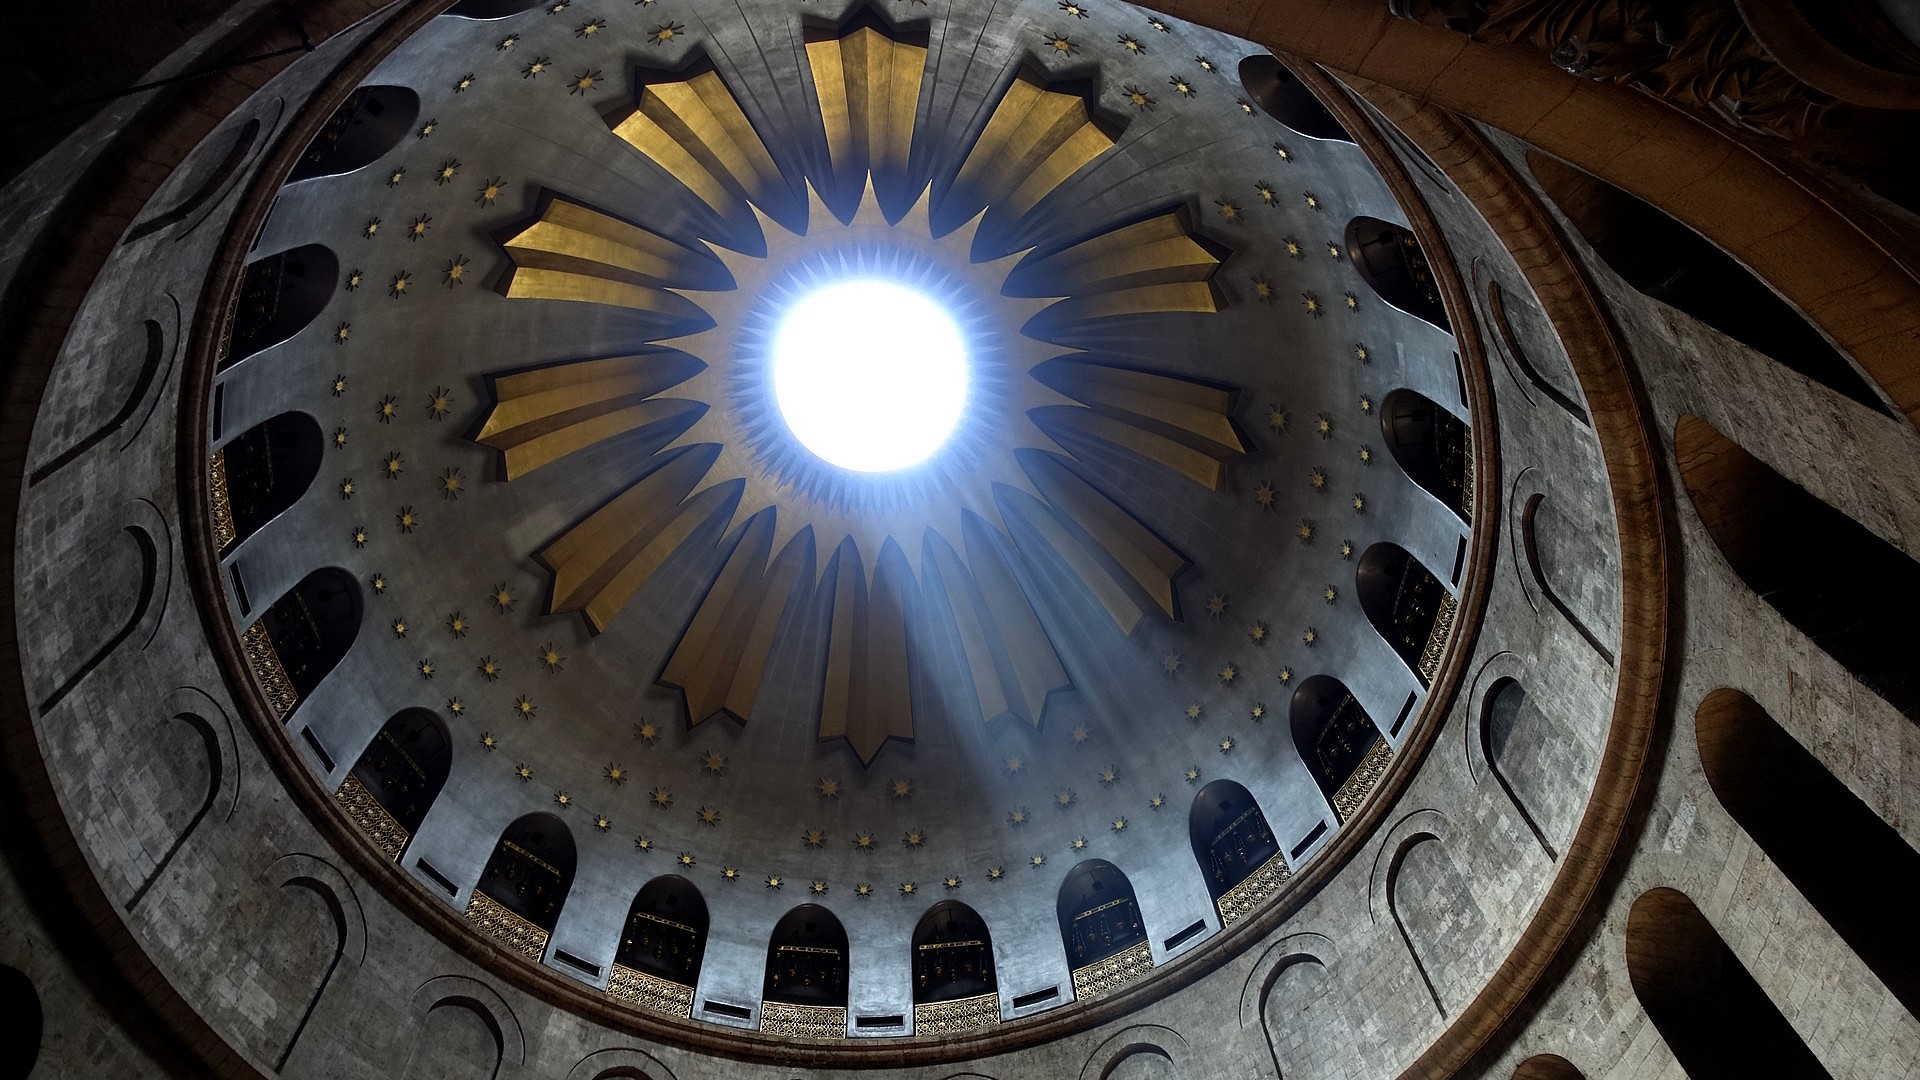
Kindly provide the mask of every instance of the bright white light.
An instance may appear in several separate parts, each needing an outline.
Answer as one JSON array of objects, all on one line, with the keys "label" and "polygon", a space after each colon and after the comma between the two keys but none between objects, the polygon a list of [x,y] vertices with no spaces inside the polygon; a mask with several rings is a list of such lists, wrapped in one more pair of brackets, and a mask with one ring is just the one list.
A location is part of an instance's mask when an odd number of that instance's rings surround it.
[{"label": "bright white light", "polygon": [[966,351],[960,331],[950,315],[926,295],[885,281],[867,279],[838,282],[801,297],[790,308],[773,337],[772,368],[776,401],[790,430],[808,450],[833,465],[860,472],[887,472],[922,463],[948,439],[965,409],[969,381]]}]

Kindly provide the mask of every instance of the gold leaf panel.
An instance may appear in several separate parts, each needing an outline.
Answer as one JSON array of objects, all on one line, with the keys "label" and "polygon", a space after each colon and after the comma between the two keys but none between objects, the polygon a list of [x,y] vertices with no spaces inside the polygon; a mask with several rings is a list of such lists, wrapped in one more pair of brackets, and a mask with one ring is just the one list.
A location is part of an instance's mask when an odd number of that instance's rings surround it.
[{"label": "gold leaf panel", "polygon": [[750,517],[725,564],[674,651],[659,681],[684,692],[691,726],[724,712],[745,724],[750,718],[778,623],[801,578],[801,570],[814,564],[812,532],[795,537],[769,566],[777,509],[769,507]]},{"label": "gold leaf panel", "polygon": [[892,40],[868,26],[845,36],[808,41],[806,49],[831,157],[835,213],[843,221],[850,220],[869,175],[881,196],[895,195],[887,209],[888,220],[897,221],[907,208],[895,193],[910,190],[907,174],[922,76],[929,52],[925,47]]},{"label": "gold leaf panel", "polygon": [[639,90],[637,104],[607,117],[612,133],[657,164],[692,190],[706,205],[724,217],[743,204],[754,204],[783,224],[802,225],[802,221],[787,221],[787,185],[764,143],[717,72],[709,70],[688,78],[651,84]]},{"label": "gold leaf panel", "polygon": [[644,353],[563,364],[495,378],[492,385],[496,402],[475,439],[501,451],[506,479],[511,480],[602,440],[656,426],[685,426],[707,408],[691,400],[648,400],[705,369],[705,363],[684,353],[655,349]]},{"label": "gold leaf panel", "polygon": [[1023,217],[1044,197],[1082,167],[1114,146],[1115,138],[1090,115],[1082,96],[1048,91],[1033,74],[1023,71],[1013,80],[963,164],[942,207],[942,218],[956,224],[987,205],[1014,218]]},{"label": "gold leaf panel", "polygon": [[880,553],[870,590],[862,569],[860,553],[850,537],[841,543],[830,564],[825,585],[832,591],[833,609],[817,737],[822,741],[845,737],[863,763],[869,766],[888,737],[913,738],[906,632],[906,592],[914,583],[901,548],[890,539]]},{"label": "gold leaf panel", "polygon": [[706,317],[697,305],[664,287],[670,284],[689,286],[714,277],[714,260],[654,233],[599,211],[557,196],[548,196],[535,220],[500,241],[511,257],[512,267],[501,283],[502,294],[510,298],[553,299],[608,304],[688,322],[706,322]]}]

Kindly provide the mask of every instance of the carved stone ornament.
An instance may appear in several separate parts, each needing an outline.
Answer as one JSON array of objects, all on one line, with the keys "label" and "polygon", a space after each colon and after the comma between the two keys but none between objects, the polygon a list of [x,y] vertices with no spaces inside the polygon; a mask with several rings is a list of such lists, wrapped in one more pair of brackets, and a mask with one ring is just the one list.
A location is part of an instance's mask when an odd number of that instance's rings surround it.
[{"label": "carved stone ornament", "polygon": [[914,1032],[916,1036],[935,1037],[949,1036],[998,1025],[1001,1021],[999,998],[996,992],[942,1002],[914,1005]]},{"label": "carved stone ornament", "polygon": [[1107,958],[1074,970],[1071,974],[1077,1000],[1084,1002],[1113,992],[1151,972],[1153,962],[1149,943],[1143,941]]}]

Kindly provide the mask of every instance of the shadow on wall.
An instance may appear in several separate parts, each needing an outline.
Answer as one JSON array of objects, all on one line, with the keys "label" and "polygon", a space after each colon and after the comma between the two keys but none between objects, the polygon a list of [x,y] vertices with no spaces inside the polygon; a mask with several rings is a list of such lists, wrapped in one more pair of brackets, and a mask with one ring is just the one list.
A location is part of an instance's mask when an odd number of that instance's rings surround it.
[{"label": "shadow on wall", "polygon": [[1353,139],[1328,108],[1278,58],[1271,55],[1254,55],[1241,61],[1238,72],[1242,85],[1251,101],[1270,117],[1297,133],[1311,138],[1352,143]]}]

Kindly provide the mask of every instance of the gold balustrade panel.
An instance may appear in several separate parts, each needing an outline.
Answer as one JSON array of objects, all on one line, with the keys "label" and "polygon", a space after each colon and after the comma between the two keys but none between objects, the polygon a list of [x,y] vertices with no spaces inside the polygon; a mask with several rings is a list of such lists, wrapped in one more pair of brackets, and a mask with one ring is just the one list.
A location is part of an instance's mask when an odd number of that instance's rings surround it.
[{"label": "gold balustrade panel", "polygon": [[1224,927],[1252,914],[1259,906],[1278,893],[1279,889],[1291,875],[1283,854],[1276,854],[1265,862],[1248,877],[1225,892],[1215,902]]},{"label": "gold balustrade panel", "polygon": [[1077,1001],[1086,1001],[1111,993],[1146,975],[1154,966],[1149,943],[1143,941],[1112,956],[1073,970],[1071,976]]},{"label": "gold balustrade panel", "polygon": [[922,1037],[940,1037],[954,1035],[998,1025],[1002,1021],[998,993],[988,993],[980,995],[941,1002],[914,1005],[914,1035]]},{"label": "gold balustrade panel", "polygon": [[822,1040],[838,1040],[846,1038],[846,1009],[842,1007],[798,1005],[769,1001],[762,1004],[760,1030],[764,1033],[783,1037]]},{"label": "gold balustrade panel", "polygon": [[537,964],[543,960],[549,936],[546,931],[476,889],[472,894],[465,912],[466,920],[482,933],[495,939],[512,951],[519,953],[530,962]]},{"label": "gold balustrade panel", "polygon": [[690,1018],[694,992],[693,988],[615,963],[611,968],[605,992],[612,998],[637,1009],[680,1018]]},{"label": "gold balustrade panel", "polygon": [[336,794],[336,799],[348,816],[389,859],[397,862],[409,838],[409,834],[378,800],[374,793],[356,776],[350,772]]}]

